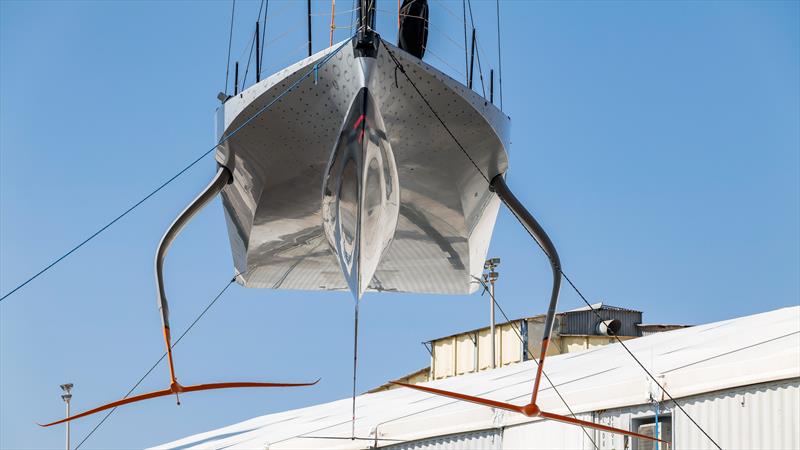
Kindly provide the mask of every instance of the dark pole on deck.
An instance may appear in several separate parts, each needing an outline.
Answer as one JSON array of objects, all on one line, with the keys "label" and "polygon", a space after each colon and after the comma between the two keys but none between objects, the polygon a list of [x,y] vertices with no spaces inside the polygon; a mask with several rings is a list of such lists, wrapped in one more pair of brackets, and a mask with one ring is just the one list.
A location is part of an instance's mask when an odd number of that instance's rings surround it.
[{"label": "dark pole on deck", "polygon": [[256,45],[256,82],[258,83],[260,80],[261,65],[260,54],[260,41],[259,24],[259,20],[256,23],[255,35]]},{"label": "dark pole on deck", "polygon": [[472,89],[473,84],[474,64],[475,51],[476,39],[476,31],[473,27],[472,32],[472,40],[470,62],[470,67],[468,81],[468,88]]},{"label": "dark pole on deck", "polygon": [[237,95],[238,93],[238,81],[239,71],[239,67],[238,60],[235,64],[235,77],[234,81],[235,81],[234,91],[234,95]]},{"label": "dark pole on deck", "polygon": [[490,72],[490,103],[494,104],[493,103],[494,93],[493,73],[493,69],[491,69]]},{"label": "dark pole on deck", "polygon": [[311,29],[312,25],[311,4],[311,0],[307,0],[307,16],[308,38],[308,56],[312,56],[312,31]]}]

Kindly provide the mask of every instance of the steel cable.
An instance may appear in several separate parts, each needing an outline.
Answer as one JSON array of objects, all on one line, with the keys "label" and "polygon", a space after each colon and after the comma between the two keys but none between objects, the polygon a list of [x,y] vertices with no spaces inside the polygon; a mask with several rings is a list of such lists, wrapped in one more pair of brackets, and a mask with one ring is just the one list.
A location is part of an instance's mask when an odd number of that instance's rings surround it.
[{"label": "steel cable", "polygon": [[[400,64],[386,44],[382,41],[387,51],[399,69],[404,75],[427,106],[452,138],[462,152],[469,160],[484,180],[491,184],[487,176],[482,172],[473,159],[447,126],[425,97],[412,81],[401,64]],[[701,431],[718,450],[722,450],[718,443],[705,431],[658,381],[655,377],[641,362],[618,336],[612,335],[616,340],[643,370],[648,376],[689,420],[694,424],[697,429]],[[589,308],[595,316],[602,320],[602,318],[577,287],[560,267],[558,271],[561,275]],[[515,212],[509,208],[512,214],[520,223],[534,241],[547,256],[547,253],[538,242],[524,224],[519,216]]]},{"label": "steel cable", "polygon": [[[201,312],[187,328],[170,347],[174,349],[178,344],[216,302],[227,290],[239,275],[235,275]],[[125,395],[122,399],[128,398],[134,391],[155,368],[163,361],[167,354],[165,351],[161,356],[151,367],[134,385]],[[77,450],[89,439],[110,416],[116,411],[117,407],[113,407],[106,414],[84,438],[80,442],[75,448]]]},{"label": "steel cable", "polygon": [[232,40],[233,26],[234,20],[235,4],[235,0],[232,0],[231,18],[230,22],[229,41],[227,56],[226,72],[226,76],[225,87],[223,92],[227,95],[228,84],[229,80],[230,64],[230,59]]},{"label": "steel cable", "polygon": [[206,151],[193,161],[123,212],[80,243],[52,262],[7,293],[0,297],[1,302],[66,258],[114,224],[180,176],[248,125],[255,119],[270,108],[283,97],[295,89],[299,84],[313,75],[342,49],[350,41],[345,39],[340,46],[321,59],[282,92],[250,116],[232,131],[224,135],[217,144]]},{"label": "steel cable", "polygon": [[[539,363],[538,359],[534,356],[528,348],[526,342],[522,337],[521,332],[514,322],[512,322],[506,314],[501,306],[485,282],[478,277],[473,276],[474,279],[481,284],[484,290],[483,293],[488,293],[491,298],[493,303],[498,309],[507,322],[512,328],[519,340],[524,345],[523,350],[535,363],[538,367]],[[542,374],[548,382],[569,412],[574,418],[576,414],[567,402],[556,386],[549,377],[543,368]],[[596,450],[600,449],[585,427],[579,425]]]}]

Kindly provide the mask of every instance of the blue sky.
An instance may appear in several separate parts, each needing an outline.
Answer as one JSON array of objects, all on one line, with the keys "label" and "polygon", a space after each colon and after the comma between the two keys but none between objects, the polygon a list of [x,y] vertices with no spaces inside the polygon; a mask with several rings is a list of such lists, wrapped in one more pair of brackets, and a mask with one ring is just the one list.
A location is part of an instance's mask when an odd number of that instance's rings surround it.
[{"label": "blue sky", "polygon": [[[800,3],[787,2],[517,2],[501,4],[504,107],[512,119],[510,186],[542,222],[559,249],[564,268],[590,299],[643,310],[646,322],[703,323],[800,304]],[[0,4],[0,290],[8,291],[213,145],[213,113],[224,85],[230,2],[26,2],[6,0]],[[163,352],[152,270],[155,246],[171,220],[211,177],[215,166],[210,157],[78,252],[0,304],[0,448],[55,448],[63,446],[63,428],[41,429],[34,424],[62,416],[59,383],[75,382],[73,406],[77,411],[121,397]],[[179,379],[186,384],[231,380],[302,381],[323,377],[319,385],[310,389],[213,392],[184,396],[180,408],[168,397],[119,409],[82,448],[134,448],[155,444],[263,414],[349,396],[352,358],[352,302],[350,294],[249,290],[234,285],[174,352]],[[487,323],[486,297],[371,294],[362,303],[359,390],[364,390],[428,365],[430,357],[419,342]],[[234,273],[221,206],[218,200],[187,227],[170,251],[166,271],[174,334],[183,330]],[[509,214],[502,209],[489,255],[503,259],[497,298],[513,318],[544,312],[550,281],[546,259]],[[304,56],[305,3],[271,1],[264,66],[270,73]],[[425,59],[456,78],[464,77],[460,2],[431,1],[430,52]],[[494,1],[473,3],[484,68],[497,67]],[[238,0],[232,55],[243,60],[259,2]],[[395,2],[379,2],[379,32],[394,41]],[[314,50],[327,47],[327,16],[314,16]],[[140,391],[165,388],[169,377],[163,364],[146,379]],[[73,443],[80,441],[99,419],[92,417],[73,424]],[[579,298],[565,289],[559,309],[581,306]],[[329,13],[330,2],[314,1],[315,14]],[[347,25],[351,15],[343,12],[337,23]],[[349,1],[339,1],[338,11],[350,9]]]}]

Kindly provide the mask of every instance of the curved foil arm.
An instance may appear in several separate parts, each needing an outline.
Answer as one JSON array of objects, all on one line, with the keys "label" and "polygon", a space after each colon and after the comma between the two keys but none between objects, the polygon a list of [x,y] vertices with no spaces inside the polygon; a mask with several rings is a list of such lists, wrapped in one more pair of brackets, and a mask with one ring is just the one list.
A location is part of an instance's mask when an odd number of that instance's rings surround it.
[{"label": "curved foil arm", "polygon": [[567,416],[541,411],[536,403],[543,371],[544,363],[552,329],[561,283],[561,269],[559,257],[554,245],[542,227],[513,194],[506,183],[502,174],[496,176],[491,180],[490,188],[512,212],[540,246],[550,261],[553,277],[553,283],[548,310],[545,321],[540,356],[537,369],[530,404],[519,406],[494,400],[423,386],[396,382],[391,382],[394,384],[446,397],[519,413],[529,417],[537,417],[586,427],[613,433],[621,434],[654,441],[666,442],[652,437],[626,430],[577,419]]},{"label": "curved foil arm", "polygon": [[669,443],[666,441],[627,430],[608,426],[571,417],[542,411],[536,406],[532,404],[524,406],[519,406],[508,403],[483,398],[429,387],[398,382],[392,382],[390,383],[454,399],[505,410],[525,415],[529,417],[539,417],[544,419],[557,421],[569,424],[577,425],[607,432],[631,436],[636,438]]},{"label": "curved foil arm", "polygon": [[209,185],[181,212],[168,229],[160,241],[156,254],[155,263],[155,271],[159,310],[161,315],[163,330],[167,353],[170,373],[171,384],[176,382],[172,353],[172,348],[169,321],[169,309],[164,287],[163,274],[163,264],[168,250],[174,240],[191,218],[211,201],[223,188],[230,181],[231,173],[225,166],[219,166],[216,175]]},{"label": "curved foil arm", "polygon": [[319,380],[309,383],[275,383],[241,382],[217,383],[194,385],[188,386],[174,385],[167,389],[155,391],[126,398],[100,406],[72,416],[60,420],[45,424],[38,424],[42,427],[47,427],[63,423],[123,405],[141,401],[180,393],[231,388],[275,387],[295,387],[315,385]]},{"label": "curved foil arm", "polygon": [[552,271],[553,280],[550,300],[545,321],[541,347],[541,351],[530,404],[535,406],[540,385],[544,363],[553,326],[560,288],[561,280],[561,268],[560,259],[554,245],[545,231],[530,213],[513,194],[506,183],[502,173],[493,178],[490,184],[490,190],[496,193],[503,203],[507,206],[536,241],[549,259]]},{"label": "curved foil arm", "polygon": [[182,386],[177,382],[172,355],[172,347],[169,322],[169,309],[164,288],[163,273],[163,264],[169,247],[179,233],[189,220],[215,197],[231,179],[231,172],[225,166],[220,166],[212,182],[181,212],[168,229],[162,238],[156,253],[155,264],[155,272],[158,291],[159,310],[161,314],[166,352],[169,366],[170,378],[169,388],[126,398],[56,421],[40,426],[47,427],[66,422],[120,406],[149,399],[175,394],[199,391],[233,388],[292,387],[310,386],[316,384],[319,380],[309,383],[277,383],[255,382],[234,382],[216,383]]}]

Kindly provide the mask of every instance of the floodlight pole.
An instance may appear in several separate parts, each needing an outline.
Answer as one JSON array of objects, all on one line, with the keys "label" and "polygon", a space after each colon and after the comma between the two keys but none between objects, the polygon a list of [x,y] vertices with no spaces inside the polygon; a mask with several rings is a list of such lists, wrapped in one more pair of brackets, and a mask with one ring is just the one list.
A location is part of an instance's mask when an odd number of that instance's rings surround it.
[{"label": "floodlight pole", "polygon": [[499,273],[495,271],[500,262],[500,258],[492,258],[485,261],[484,269],[489,271],[484,276],[484,282],[490,282],[490,323],[491,345],[491,367],[496,369],[496,342],[495,319],[495,282],[499,277]]},{"label": "floodlight pole", "polygon": [[[61,396],[66,405],[66,417],[69,418],[70,416],[70,401],[72,397],[71,390],[73,387],[73,383],[68,383],[60,385],[63,393]],[[70,422],[66,422],[66,450],[70,450]]]}]

